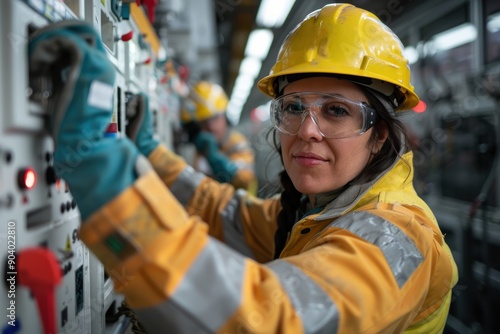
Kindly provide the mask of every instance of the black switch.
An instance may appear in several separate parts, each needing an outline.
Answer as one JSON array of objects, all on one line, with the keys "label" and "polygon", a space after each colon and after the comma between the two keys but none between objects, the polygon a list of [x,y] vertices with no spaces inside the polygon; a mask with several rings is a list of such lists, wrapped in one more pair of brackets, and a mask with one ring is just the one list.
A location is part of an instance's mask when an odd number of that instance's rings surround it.
[{"label": "black switch", "polygon": [[55,170],[53,166],[48,166],[45,174],[46,182],[49,185],[55,184],[57,180],[57,176]]}]

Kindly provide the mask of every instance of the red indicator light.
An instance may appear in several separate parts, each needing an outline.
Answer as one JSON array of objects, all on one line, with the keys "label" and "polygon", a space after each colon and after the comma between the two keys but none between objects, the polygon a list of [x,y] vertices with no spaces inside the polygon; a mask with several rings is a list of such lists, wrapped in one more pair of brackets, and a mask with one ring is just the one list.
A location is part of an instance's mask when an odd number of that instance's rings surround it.
[{"label": "red indicator light", "polygon": [[30,168],[23,168],[25,169],[21,169],[18,173],[18,181],[19,187],[23,190],[29,190],[34,188],[37,179],[36,174],[34,170]]},{"label": "red indicator light", "polygon": [[417,113],[421,113],[425,112],[426,108],[427,107],[425,102],[421,100],[420,100],[418,104],[412,109]]}]

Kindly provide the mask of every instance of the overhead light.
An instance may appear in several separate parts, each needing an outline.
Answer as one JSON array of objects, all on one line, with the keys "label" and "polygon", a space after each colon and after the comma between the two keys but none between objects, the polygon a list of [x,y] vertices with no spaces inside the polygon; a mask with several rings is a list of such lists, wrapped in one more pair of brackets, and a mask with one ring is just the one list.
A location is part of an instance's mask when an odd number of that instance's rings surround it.
[{"label": "overhead light", "polygon": [[487,28],[488,32],[493,33],[500,31],[500,13],[496,13],[488,17]]},{"label": "overhead light", "polygon": [[231,123],[236,125],[239,121],[244,104],[245,104],[246,98],[243,100],[236,100],[232,98],[229,102],[226,110],[226,114]]},{"label": "overhead light", "polygon": [[254,84],[254,78],[246,74],[240,72],[240,73],[236,79],[234,87],[228,105],[226,114],[232,124],[237,124],[239,121],[243,106],[247,99]]},{"label": "overhead light", "polygon": [[229,103],[228,105],[226,113],[228,118],[231,123],[235,125],[238,124],[241,114],[243,106],[244,105],[238,105]]},{"label": "overhead light", "polygon": [[267,55],[271,46],[274,37],[272,32],[268,29],[256,29],[251,32],[249,36],[247,44],[245,50],[245,56],[257,58],[261,60],[264,59]]},{"label": "overhead light", "polygon": [[406,58],[407,58],[410,65],[415,63],[418,61],[419,57],[419,56],[418,52],[416,48],[412,46],[409,46],[405,48],[403,52]]},{"label": "overhead light", "polygon": [[240,94],[244,93],[247,95],[251,90],[253,86],[254,82],[254,78],[244,74],[239,74],[235,81],[235,84],[233,90],[233,94],[235,93]]},{"label": "overhead light", "polygon": [[452,49],[459,46],[469,43],[475,40],[477,36],[477,31],[475,27],[470,23],[466,23],[456,27],[443,32],[439,34],[435,35],[431,42],[434,50],[438,51],[442,51]]},{"label": "overhead light", "polygon": [[[255,78],[259,75],[262,65],[262,60],[267,56],[274,37],[272,32],[267,29],[257,29],[252,31],[248,39],[247,45],[245,49],[245,56],[240,65],[239,74],[235,82],[227,109],[227,116],[233,124],[237,124],[239,121],[243,107],[255,83]],[[285,16],[288,15],[289,8]]]},{"label": "overhead light", "polygon": [[247,57],[242,60],[242,61],[240,65],[239,73],[244,74],[254,79],[259,75],[262,64],[260,60],[252,57]]},{"label": "overhead light", "polygon": [[262,0],[257,15],[256,21],[259,26],[271,28],[276,28],[281,26],[285,20],[294,4],[295,0]]}]

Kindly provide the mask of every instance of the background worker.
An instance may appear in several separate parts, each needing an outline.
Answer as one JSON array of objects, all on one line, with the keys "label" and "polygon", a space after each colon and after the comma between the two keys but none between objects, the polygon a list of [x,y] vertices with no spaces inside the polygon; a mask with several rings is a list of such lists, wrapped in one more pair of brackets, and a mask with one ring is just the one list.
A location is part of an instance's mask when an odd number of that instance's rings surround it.
[{"label": "background worker", "polygon": [[[284,169],[280,175],[283,191],[276,198],[260,199],[196,172],[185,161],[149,136],[151,123],[146,116],[136,138],[126,138],[84,137],[86,129],[104,133],[112,111],[90,105],[91,99],[73,98],[67,108],[56,107],[51,125],[56,147],[54,158],[59,165],[69,164],[83,141],[92,143],[72,169],[63,175],[77,201],[83,221],[79,236],[110,272],[123,273],[114,283],[150,333],[441,333],[444,328],[457,275],[457,268],[432,211],[414,190],[412,153],[407,144],[405,128],[397,118],[398,114],[416,105],[419,100],[410,81],[411,74],[400,40],[374,14],[347,4],[330,4],[308,15],[286,38],[271,73],[259,82],[259,89],[273,99],[270,111],[278,150],[281,154]],[[110,82],[110,76],[101,58],[92,79]],[[32,38],[30,54],[37,55],[37,46],[46,41],[43,35]],[[86,93],[93,80],[75,83],[75,91]],[[85,59],[91,61],[96,50],[82,44]],[[93,173],[92,185],[86,176]]]},{"label": "background worker", "polygon": [[231,183],[234,187],[245,189],[255,195],[257,191],[257,180],[254,169],[254,152],[247,138],[241,133],[231,127],[226,116],[226,110],[228,103],[228,98],[222,87],[212,82],[200,81],[193,86],[182,111],[181,118],[189,139],[196,147],[196,153],[192,160],[188,162],[197,170],[202,172],[220,182]]}]

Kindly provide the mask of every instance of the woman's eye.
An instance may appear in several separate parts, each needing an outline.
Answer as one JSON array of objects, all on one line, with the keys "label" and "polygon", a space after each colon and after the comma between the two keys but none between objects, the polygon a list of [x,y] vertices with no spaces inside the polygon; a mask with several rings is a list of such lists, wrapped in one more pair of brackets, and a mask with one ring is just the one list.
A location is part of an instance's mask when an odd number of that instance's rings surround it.
[{"label": "woman's eye", "polygon": [[348,108],[342,105],[331,105],[327,108],[326,112],[330,115],[335,116],[348,116],[350,113]]},{"label": "woman's eye", "polygon": [[285,103],[283,109],[286,112],[292,114],[300,114],[302,113],[304,109],[301,103],[295,103],[291,102],[289,103]]}]

